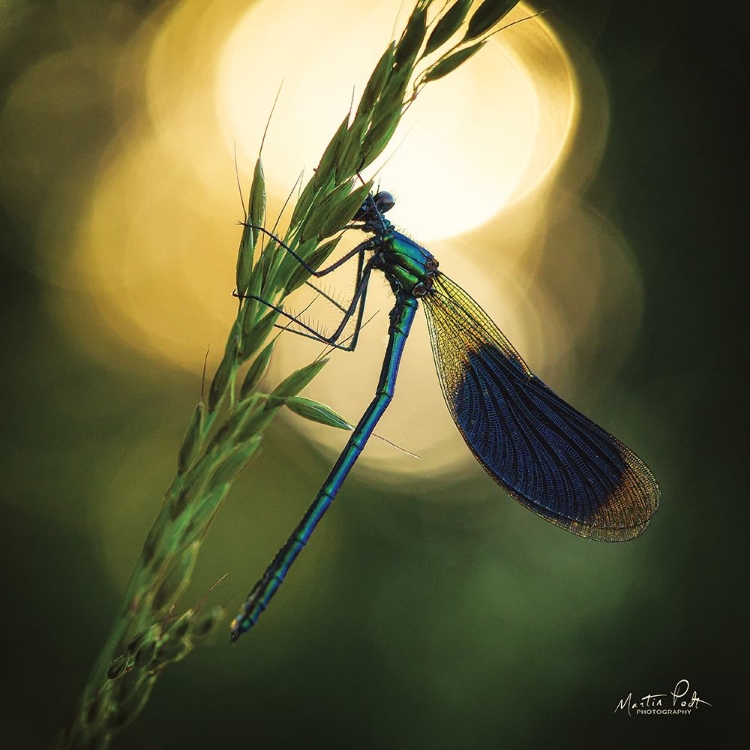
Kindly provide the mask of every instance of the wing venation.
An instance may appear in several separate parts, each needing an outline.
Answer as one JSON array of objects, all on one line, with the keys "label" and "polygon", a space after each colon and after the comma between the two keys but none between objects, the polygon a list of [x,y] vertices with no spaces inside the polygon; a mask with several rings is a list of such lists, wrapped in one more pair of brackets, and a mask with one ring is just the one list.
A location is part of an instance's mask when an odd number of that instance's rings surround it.
[{"label": "wing venation", "polygon": [[504,335],[474,300],[444,274],[436,273],[432,292],[423,298],[438,375],[448,408],[466,443],[491,477],[516,500],[547,520],[581,536],[598,540],[615,541],[630,539],[642,533],[659,505],[659,488],[651,471],[633,451],[554,393],[534,375]]}]

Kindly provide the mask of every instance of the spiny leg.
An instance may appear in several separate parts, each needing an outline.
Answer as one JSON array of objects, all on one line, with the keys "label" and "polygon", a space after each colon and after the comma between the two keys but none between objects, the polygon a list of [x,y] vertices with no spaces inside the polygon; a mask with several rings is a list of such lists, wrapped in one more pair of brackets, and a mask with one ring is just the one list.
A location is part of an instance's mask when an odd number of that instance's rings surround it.
[{"label": "spiny leg", "polygon": [[[292,333],[318,341],[337,349],[348,351],[353,351],[356,347],[363,316],[369,278],[372,268],[372,259],[362,268],[364,254],[360,254],[357,289],[349,305],[345,310],[343,317],[333,334],[326,335],[274,304],[256,295],[244,295],[240,298],[256,300],[293,323],[304,329],[303,331],[298,331],[285,326],[276,326]],[[352,317],[356,312],[355,329],[347,344],[337,344],[338,341]]]},{"label": "spiny leg", "polygon": [[318,295],[322,297],[332,305],[338,309],[342,312],[347,312],[347,307],[343,305],[336,299],[331,295],[327,293],[322,289],[316,286],[310,282],[306,280],[305,285],[311,288]]},{"label": "spiny leg", "polygon": [[273,240],[281,247],[294,257],[303,268],[313,277],[319,278],[328,274],[337,269],[356,255],[368,249],[375,247],[375,239],[371,238],[359,244],[325,269],[315,270],[294,250],[285,243],[277,236],[263,227],[247,223],[243,223],[243,225],[261,232]]}]

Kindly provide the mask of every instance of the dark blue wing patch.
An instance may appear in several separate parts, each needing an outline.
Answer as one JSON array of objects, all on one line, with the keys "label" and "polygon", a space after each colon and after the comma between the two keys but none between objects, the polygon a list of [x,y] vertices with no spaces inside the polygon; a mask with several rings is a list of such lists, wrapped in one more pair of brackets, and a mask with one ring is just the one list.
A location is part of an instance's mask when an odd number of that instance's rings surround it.
[{"label": "dark blue wing patch", "polygon": [[653,475],[637,454],[559,397],[532,373],[520,356],[483,310],[458,286],[440,273],[435,279],[432,293],[423,298],[440,382],[449,409],[469,448],[494,480],[523,505],[549,521],[585,538],[610,541],[629,540],[643,532],[659,504],[659,488]]}]

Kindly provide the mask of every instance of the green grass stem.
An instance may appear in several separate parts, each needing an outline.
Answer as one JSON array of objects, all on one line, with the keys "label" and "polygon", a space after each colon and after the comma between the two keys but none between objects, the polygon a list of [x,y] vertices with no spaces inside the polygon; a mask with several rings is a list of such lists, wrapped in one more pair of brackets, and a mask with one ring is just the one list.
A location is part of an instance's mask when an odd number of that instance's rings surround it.
[{"label": "green grass stem", "polygon": [[[346,430],[350,426],[327,406],[297,396],[327,362],[321,359],[289,375],[269,396],[258,389],[275,347],[274,325],[279,315],[246,295],[256,295],[282,308],[287,295],[306,281],[309,275],[277,242],[259,242],[260,233],[250,226],[244,226],[236,266],[236,287],[240,300],[221,361],[211,381],[207,399],[197,404],[177,453],[177,472],[145,541],[111,631],[93,669],[73,721],[57,745],[62,748],[107,748],[114,734],[132,722],[144,708],[159,675],[170,664],[184,659],[227,618],[223,607],[179,609],[179,602],[190,581],[206,530],[239,473],[247,466],[261,444],[266,429],[285,404],[301,417]],[[464,0],[448,5],[430,0],[419,0],[398,40],[389,45],[371,75],[355,113],[345,116],[294,208],[284,242],[315,268],[324,263],[369,191],[371,183],[361,184],[356,176],[386,149],[405,111],[421,87],[460,66],[515,3],[485,0],[472,17]],[[246,210],[247,224],[262,226],[266,216],[266,188],[262,161],[259,155]],[[468,18],[468,30],[460,42],[440,52]]]}]

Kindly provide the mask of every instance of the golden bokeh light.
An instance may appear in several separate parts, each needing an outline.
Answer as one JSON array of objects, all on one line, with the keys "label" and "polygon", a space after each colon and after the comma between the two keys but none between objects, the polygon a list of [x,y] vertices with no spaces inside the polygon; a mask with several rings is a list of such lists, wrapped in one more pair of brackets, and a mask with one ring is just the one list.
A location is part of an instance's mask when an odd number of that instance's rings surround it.
[{"label": "golden bokeh light", "polygon": [[[403,122],[393,148],[377,163],[383,183],[393,187],[410,220],[410,230],[425,241],[461,234],[479,225],[532,188],[555,165],[568,144],[578,106],[569,61],[556,38],[540,16],[497,35],[482,53],[449,77],[426,88]],[[275,167],[267,176],[272,190],[283,196],[303,169],[313,166],[353,99],[361,90],[393,30],[393,23],[403,5],[399,0],[387,0],[378,4],[331,0],[301,5],[291,0],[257,2],[236,25],[222,53],[217,90],[217,105],[227,148],[235,146],[243,160],[252,163],[258,150],[271,106],[280,88],[280,101],[265,148],[265,159]],[[510,21],[522,18],[530,12],[521,5],[510,14]]]},{"label": "golden bokeh light", "polygon": [[[66,330],[90,356],[122,368],[152,360],[199,374],[207,348],[210,369],[221,353],[237,301],[231,297],[241,209],[235,176],[235,156],[241,181],[247,184],[274,101],[279,94],[263,151],[271,220],[303,170],[309,175],[325,145],[361,91],[372,67],[392,34],[401,3],[331,0],[312,3],[184,0],[146,23],[110,69],[116,106],[125,113],[78,216],[64,218],[75,226],[70,247],[60,248],[62,209],[49,209],[39,225],[50,240],[49,268],[39,270],[56,284],[49,302]],[[625,357],[639,318],[639,276],[619,235],[576,197],[597,163],[607,131],[607,100],[595,66],[576,50],[574,40],[539,15],[496,35],[468,64],[422,91],[377,167],[380,185],[398,198],[391,219],[434,252],[444,270],[478,300],[535,369],[559,391],[582,374],[573,365],[596,357],[600,315],[611,299],[624,302],[611,331],[621,344],[597,371],[603,380]],[[409,341],[395,401],[376,433],[423,459],[419,460],[376,438],[361,459],[385,481],[395,472],[434,477],[473,463],[441,402],[424,321],[420,320]],[[368,298],[367,325],[355,354],[339,353],[305,394],[330,405],[354,422],[371,398],[381,363],[392,296],[377,279]],[[269,378],[269,386],[319,353],[320,345],[289,334],[282,336]],[[295,419],[291,422],[328,450],[339,448],[346,435]],[[332,279],[335,294],[344,299],[351,290],[351,271],[345,268]],[[331,326],[332,313],[318,302],[308,312],[308,320]],[[522,4],[509,18],[513,21],[534,12]],[[302,291],[290,306],[302,310],[309,300]],[[15,110],[7,109],[2,116],[12,127]],[[24,101],[20,88],[10,102]],[[14,154],[2,154],[12,169]],[[143,356],[122,356],[131,348]]]}]

